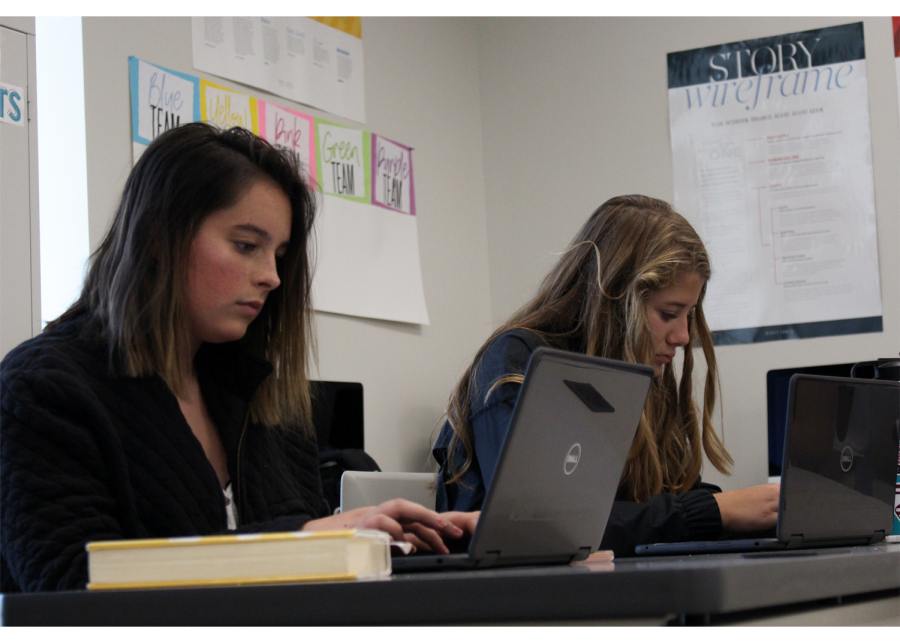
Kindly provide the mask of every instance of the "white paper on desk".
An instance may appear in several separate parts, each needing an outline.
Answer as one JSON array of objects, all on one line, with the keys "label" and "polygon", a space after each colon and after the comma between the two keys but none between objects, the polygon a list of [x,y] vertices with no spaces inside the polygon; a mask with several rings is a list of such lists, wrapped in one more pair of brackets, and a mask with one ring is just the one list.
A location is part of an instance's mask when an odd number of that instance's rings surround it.
[{"label": "white paper on desk", "polygon": [[321,311],[419,324],[429,324],[420,266],[416,217],[368,204],[326,194],[315,225],[316,261],[312,292],[314,309]]}]

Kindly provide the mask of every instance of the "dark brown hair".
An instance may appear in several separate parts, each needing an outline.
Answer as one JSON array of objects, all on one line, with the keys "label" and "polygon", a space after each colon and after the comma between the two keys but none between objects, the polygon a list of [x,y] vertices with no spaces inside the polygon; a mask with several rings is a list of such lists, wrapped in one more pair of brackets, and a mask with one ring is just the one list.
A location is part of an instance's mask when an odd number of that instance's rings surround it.
[{"label": "dark brown hair", "polygon": [[307,372],[313,340],[311,329],[311,265],[309,244],[316,207],[315,197],[294,158],[240,127],[222,131],[204,123],[192,123],[171,130],[158,137],[144,152],[129,175],[111,226],[99,248],[94,252],[79,300],[48,328],[86,310],[90,317],[87,332],[106,339],[111,344],[111,362],[130,376],[159,375],[176,395],[183,391],[184,377],[190,372],[192,355],[186,312],[186,275],[191,242],[204,219],[211,213],[235,205],[256,181],[269,181],[283,191],[290,203],[292,219],[290,242],[285,255],[276,261],[282,286],[269,293],[265,304],[241,341],[248,351],[272,362],[275,371],[260,386],[251,403],[251,420],[267,425],[299,425],[311,431],[311,410]]},{"label": "dark brown hair", "polygon": [[[551,346],[634,363],[651,364],[654,350],[645,303],[649,294],[669,287],[681,274],[696,273],[703,281],[701,294],[689,320],[690,346],[701,345],[707,366],[702,413],[698,411],[692,395],[693,350],[685,349],[682,373],[677,383],[672,363],[654,380],[621,481],[630,499],[642,502],[661,492],[683,492],[690,488],[700,474],[703,450],[716,469],[724,473],[733,462],[713,428],[711,419],[716,400],[717,370],[711,335],[703,313],[703,301],[711,271],[706,249],[693,227],[664,201],[637,195],[611,198],[593,213],[538,289],[538,293],[489,337],[452,392],[446,416],[454,432],[448,451],[452,455],[460,444],[466,459],[458,468],[451,455],[449,483],[458,482],[473,463],[474,441],[468,422],[475,387],[474,376],[486,349],[497,337],[511,329],[530,329]],[[511,373],[490,385],[487,397],[502,383],[523,381],[522,373]]]}]

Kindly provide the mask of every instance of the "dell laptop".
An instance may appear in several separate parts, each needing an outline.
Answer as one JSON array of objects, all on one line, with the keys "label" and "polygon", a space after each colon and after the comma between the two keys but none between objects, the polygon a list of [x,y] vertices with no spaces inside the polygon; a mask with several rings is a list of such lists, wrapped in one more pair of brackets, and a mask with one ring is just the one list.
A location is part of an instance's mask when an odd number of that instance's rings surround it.
[{"label": "dell laptop", "polygon": [[511,425],[476,528],[465,553],[445,555],[417,555],[393,558],[394,572],[536,564],[563,564],[581,560],[598,550],[653,377],[650,367],[541,347],[531,357],[511,420]]},{"label": "dell laptop", "polygon": [[861,545],[882,542],[892,529],[897,454],[900,443],[900,382],[794,374],[790,381],[776,538],[748,538],[737,540],[654,544],[637,546],[636,552],[641,555],[710,553]]}]

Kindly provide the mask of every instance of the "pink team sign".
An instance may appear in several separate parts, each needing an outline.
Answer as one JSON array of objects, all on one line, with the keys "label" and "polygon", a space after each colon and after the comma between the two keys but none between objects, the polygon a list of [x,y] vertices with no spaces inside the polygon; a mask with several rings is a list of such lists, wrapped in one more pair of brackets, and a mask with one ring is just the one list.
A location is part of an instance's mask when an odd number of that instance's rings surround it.
[{"label": "pink team sign", "polygon": [[262,136],[277,148],[288,151],[301,163],[304,170],[308,172],[314,186],[316,179],[315,146],[313,123],[313,117],[270,103],[259,100],[259,129]]}]

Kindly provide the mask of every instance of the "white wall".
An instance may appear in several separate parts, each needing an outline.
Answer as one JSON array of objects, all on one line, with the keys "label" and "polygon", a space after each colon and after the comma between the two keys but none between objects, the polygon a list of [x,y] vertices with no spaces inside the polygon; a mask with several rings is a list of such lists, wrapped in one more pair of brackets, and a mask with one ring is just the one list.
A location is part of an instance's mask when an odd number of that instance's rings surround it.
[{"label": "white wall", "polygon": [[[859,21],[852,18],[674,18],[516,19],[500,18],[479,20],[479,58],[482,101],[486,195],[493,319],[498,324],[530,296],[556,257],[594,209],[611,196],[638,192],[672,201],[674,194],[668,118],[666,53]],[[718,348],[726,444],[736,462],[732,478],[724,479],[709,465],[703,476],[730,489],[765,482],[767,476],[765,375],[768,369],[847,362],[897,355],[900,345],[900,213],[898,111],[890,18],[865,19],[865,30],[884,325],[883,333],[722,347]]]},{"label": "white wall", "polygon": [[[465,19],[367,19],[363,19],[367,129],[415,148],[416,198],[423,279],[431,326],[420,326],[323,314],[317,315],[319,354],[318,378],[363,382],[365,394],[366,448],[385,470],[424,470],[433,428],[440,417],[452,384],[490,330],[490,311],[476,32],[476,22]],[[211,78],[192,67],[190,18],[83,18],[89,207],[91,249],[95,249],[103,236],[132,163],[128,71],[129,54],[178,71]],[[324,114],[256,89],[219,79],[223,85],[315,115]],[[327,115],[328,119],[354,126],[360,124]]]}]

